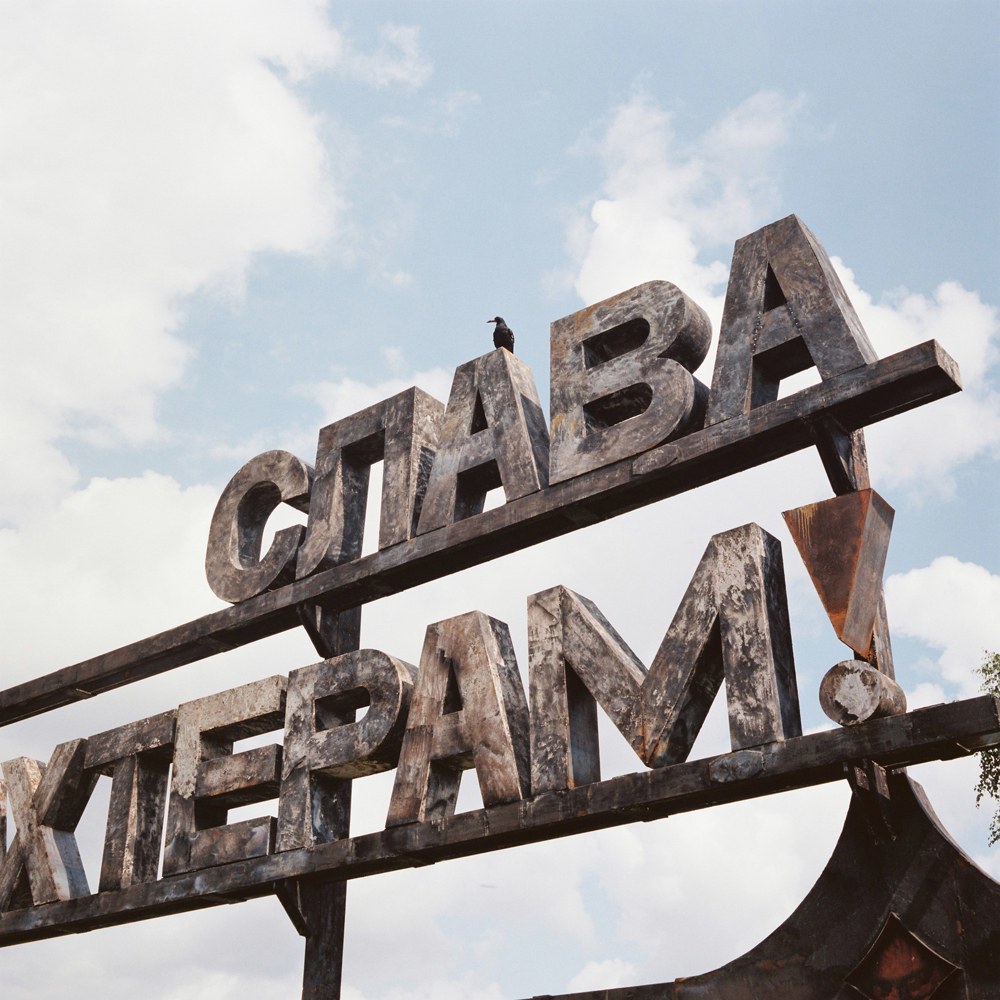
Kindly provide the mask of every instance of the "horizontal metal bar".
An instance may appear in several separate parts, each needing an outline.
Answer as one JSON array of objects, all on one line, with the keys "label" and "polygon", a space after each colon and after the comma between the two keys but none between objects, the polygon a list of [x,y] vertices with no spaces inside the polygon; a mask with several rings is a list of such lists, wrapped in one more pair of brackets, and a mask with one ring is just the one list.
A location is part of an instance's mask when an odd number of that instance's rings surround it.
[{"label": "horizontal metal bar", "polygon": [[297,604],[315,600],[336,611],[356,607],[745,470],[813,445],[812,424],[822,416],[833,416],[849,431],[961,390],[957,365],[935,341],[929,341],[697,432],[632,459],[623,460],[482,513],[169,630],[0,692],[0,725],[5,725],[298,626]]},{"label": "horizontal metal bar", "polygon": [[279,880],[304,876],[341,881],[630,823],[842,779],[846,763],[871,758],[887,769],[968,754],[963,743],[1000,743],[1000,699],[984,696],[718,756],[624,776],[561,792],[547,792],[521,802],[460,814],[438,822],[416,823],[322,845],[219,866],[124,889],[9,912],[0,917],[0,946],[108,926],[271,894]]}]

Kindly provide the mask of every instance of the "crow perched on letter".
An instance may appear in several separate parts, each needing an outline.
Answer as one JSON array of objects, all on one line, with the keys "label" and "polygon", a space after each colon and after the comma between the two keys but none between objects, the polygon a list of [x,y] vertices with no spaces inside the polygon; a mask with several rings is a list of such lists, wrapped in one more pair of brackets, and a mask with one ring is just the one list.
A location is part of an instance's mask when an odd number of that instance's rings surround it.
[{"label": "crow perched on letter", "polygon": [[487,322],[496,324],[493,336],[493,343],[496,348],[504,348],[513,354],[514,342],[514,334],[502,317],[498,316]]}]

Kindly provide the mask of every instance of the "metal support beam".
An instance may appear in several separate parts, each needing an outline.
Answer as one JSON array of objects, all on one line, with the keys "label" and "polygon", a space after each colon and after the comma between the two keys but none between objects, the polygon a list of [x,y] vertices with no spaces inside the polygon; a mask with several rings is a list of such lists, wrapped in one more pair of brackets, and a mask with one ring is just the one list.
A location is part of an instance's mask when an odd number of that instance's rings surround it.
[{"label": "metal support beam", "polygon": [[[297,930],[305,939],[302,1000],[339,1000],[341,993],[347,886],[346,882],[333,883],[306,877],[284,880],[276,884],[276,893]],[[333,613],[313,603],[298,610],[318,653],[326,659],[360,649],[361,607]],[[328,832],[332,839],[347,839],[350,835],[351,779],[339,779],[334,794],[333,822]]]}]

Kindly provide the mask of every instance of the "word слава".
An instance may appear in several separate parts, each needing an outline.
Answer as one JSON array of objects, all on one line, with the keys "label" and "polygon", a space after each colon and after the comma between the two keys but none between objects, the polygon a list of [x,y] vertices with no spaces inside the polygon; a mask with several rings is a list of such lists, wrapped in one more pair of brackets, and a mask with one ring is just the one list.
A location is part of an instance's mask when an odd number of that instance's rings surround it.
[{"label": "word \u0441\u043b\u0430\u0432\u0430", "polygon": [[[371,464],[384,462],[378,546],[381,551],[481,513],[488,491],[502,486],[507,503],[638,455],[669,441],[742,415],[777,398],[781,380],[815,365],[824,381],[878,360],[824,249],[794,214],[736,242],[711,388],[693,377],[711,347],[711,326],[705,312],[669,281],[650,281],[551,324],[550,424],[547,428],[530,369],[502,347],[456,368],[447,407],[415,387],[321,429],[314,467],[285,451],[268,451],[244,465],[225,488],[212,520],[206,560],[208,581],[217,596],[234,604],[360,557]],[[308,514],[308,525],[281,529],[262,559],[260,549],[267,518],[282,501]]]}]

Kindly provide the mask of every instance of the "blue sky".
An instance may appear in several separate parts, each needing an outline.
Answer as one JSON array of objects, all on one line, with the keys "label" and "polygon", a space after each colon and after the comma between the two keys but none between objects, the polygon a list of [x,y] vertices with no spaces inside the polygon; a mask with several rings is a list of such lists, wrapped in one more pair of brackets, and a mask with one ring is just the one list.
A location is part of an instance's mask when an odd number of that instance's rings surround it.
[{"label": "blue sky", "polygon": [[[492,347],[486,317],[503,314],[547,401],[549,322],[651,277],[674,281],[719,322],[733,240],[795,211],[826,245],[880,354],[936,337],[961,363],[966,392],[869,431],[874,484],[897,510],[886,585],[898,674],[913,706],[974,694],[981,649],[1000,647],[998,314],[1000,8],[994,3],[310,3],[93,3],[4,6],[0,46],[0,213],[2,217],[0,446],[8,473],[0,487],[6,686],[217,608],[202,574],[208,520],[222,486],[249,456],[279,446],[312,460],[318,427],[416,382],[444,400],[454,367]],[[794,909],[830,854],[848,799],[839,786],[351,885],[345,997],[356,1000],[465,996],[485,1000],[639,983],[707,970],[751,946]],[[754,519],[783,539],[804,723],[819,727],[818,680],[843,652],[781,525],[780,510],[829,496],[817,456],[804,454],[366,609],[364,642],[415,662],[426,624],[476,607],[509,622],[524,667],[524,598],[559,582],[593,598],[648,663],[709,535]],[[297,997],[301,944],[272,900],[2,952],[0,966],[18,997],[75,996],[234,997],[265,981],[271,995]],[[290,634],[1,731],[0,751],[47,758],[53,744],[312,660],[304,637]],[[938,811],[970,855],[1000,877],[1000,854],[986,847],[987,816],[973,809],[974,761],[918,768]],[[357,830],[381,826],[388,786],[371,778],[358,783]],[[100,849],[102,784],[79,834],[93,883]],[[631,751],[605,730],[605,773],[636,769]],[[696,753],[724,746],[724,718],[715,711]]]}]

